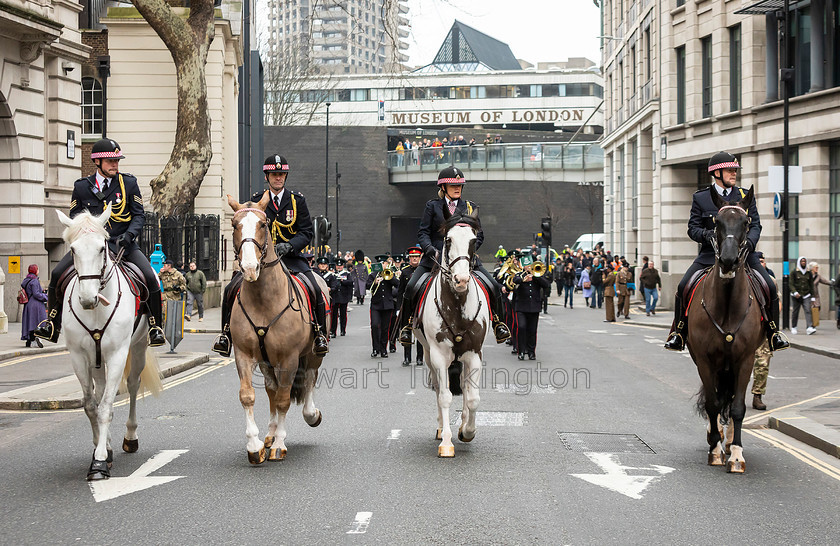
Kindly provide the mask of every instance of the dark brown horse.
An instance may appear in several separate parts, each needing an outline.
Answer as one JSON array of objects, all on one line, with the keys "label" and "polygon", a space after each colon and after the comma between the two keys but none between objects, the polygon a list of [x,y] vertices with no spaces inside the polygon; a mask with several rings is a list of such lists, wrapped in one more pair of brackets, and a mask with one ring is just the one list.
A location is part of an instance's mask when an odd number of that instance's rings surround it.
[{"label": "dark brown horse", "polygon": [[[712,198],[719,210],[716,220],[713,244],[716,258],[715,265],[698,284],[691,298],[687,315],[689,328],[688,349],[697,367],[702,383],[697,402],[698,411],[708,416],[707,440],[710,446],[708,465],[723,466],[726,453],[731,454],[726,464],[728,472],[743,473],[745,469],[741,436],[742,423],[746,412],[745,396],[752,370],[755,352],[764,339],[762,324],[761,305],[756,301],[745,268],[748,252],[747,235],[750,220],[747,212],[754,199],[752,187],[739,203],[726,203],[715,190],[711,192]],[[725,445],[723,445],[723,426],[728,422]]]}]

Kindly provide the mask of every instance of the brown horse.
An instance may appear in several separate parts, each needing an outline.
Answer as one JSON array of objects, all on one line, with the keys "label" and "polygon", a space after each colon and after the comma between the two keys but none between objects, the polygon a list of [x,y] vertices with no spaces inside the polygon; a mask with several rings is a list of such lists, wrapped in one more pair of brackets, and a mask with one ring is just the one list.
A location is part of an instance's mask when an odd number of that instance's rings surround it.
[{"label": "brown horse", "polygon": [[[265,462],[267,449],[269,461],[285,459],[286,415],[292,400],[303,405],[303,418],[310,426],[317,427],[321,421],[321,414],[314,404],[313,393],[322,359],[313,352],[314,338],[311,314],[306,291],[292,276],[275,253],[265,212],[271,196],[266,191],[260,202],[240,204],[228,194],[228,203],[234,211],[232,223],[234,248],[244,280],[231,314],[231,335],[240,382],[239,398],[245,412],[248,459],[253,465]],[[263,375],[270,406],[270,419],[267,436],[261,442],[254,416],[255,395],[252,381],[253,371],[258,365]],[[318,278],[324,296],[330,293],[322,279]]]},{"label": "brown horse", "polygon": [[[710,447],[708,465],[723,466],[725,454],[731,454],[726,464],[728,472],[743,473],[746,468],[741,439],[742,424],[746,411],[745,397],[752,370],[755,352],[764,339],[760,306],[756,300],[744,267],[749,250],[746,237],[749,227],[748,211],[754,197],[752,188],[739,203],[726,203],[715,190],[711,192],[714,203],[720,209],[716,218],[713,242],[716,260],[714,266],[698,284],[691,298],[687,315],[689,328],[688,348],[703,383],[698,395],[697,409],[708,416],[707,439]],[[722,444],[723,427],[727,422],[726,447]]]}]

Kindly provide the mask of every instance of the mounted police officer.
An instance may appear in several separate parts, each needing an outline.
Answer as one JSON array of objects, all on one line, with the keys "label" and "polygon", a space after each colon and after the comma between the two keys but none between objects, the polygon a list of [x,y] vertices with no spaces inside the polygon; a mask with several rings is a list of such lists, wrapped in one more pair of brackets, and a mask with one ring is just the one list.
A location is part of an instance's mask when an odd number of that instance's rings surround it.
[{"label": "mounted police officer", "polygon": [[[736,183],[739,166],[736,157],[725,151],[714,154],[708,163],[708,171],[714,179],[713,184],[694,193],[688,226],[688,236],[701,245],[699,254],[680,282],[675,297],[675,316],[671,331],[665,345],[666,349],[678,351],[684,349],[687,332],[687,324],[685,304],[683,295],[686,285],[695,273],[714,265],[715,261],[715,253],[712,243],[715,234],[714,225],[719,209],[713,202],[711,192],[715,191],[726,201],[737,203],[747,194]],[[763,277],[770,291],[770,300],[766,307],[766,315],[770,320],[764,322],[771,351],[790,347],[788,340],[778,331],[779,309],[778,295],[775,283],[761,264],[755,252],[762,227],[756,205],[753,199],[748,210],[750,222],[746,241],[749,251],[747,262],[752,269]]]},{"label": "mounted police officer", "polygon": [[[290,170],[289,165],[284,157],[275,154],[266,158],[263,169],[268,186],[271,200],[265,211],[276,253],[283,263],[291,272],[305,276],[311,289],[315,323],[314,353],[322,357],[329,351],[326,324],[326,309],[325,302],[315,278],[315,274],[300,252],[311,242],[314,232],[312,221],[303,194],[285,188],[285,181]],[[222,305],[222,332],[214,343],[213,350],[224,356],[230,356],[231,346],[229,323],[233,301],[242,283],[242,274],[237,270],[225,290]],[[251,202],[259,202],[265,192],[257,192],[251,198]]]},{"label": "mounted police officer", "polygon": [[[462,171],[458,167],[450,166],[440,171],[437,183],[438,189],[438,198],[427,201],[418,231],[418,242],[424,254],[408,285],[400,314],[400,330],[399,339],[402,345],[412,345],[412,332],[411,317],[416,303],[414,299],[422,276],[431,270],[440,259],[445,235],[441,231],[441,227],[445,224],[444,207],[448,207],[451,214],[468,214],[477,208],[475,204],[462,198],[461,193],[466,180]],[[497,343],[501,343],[510,337],[510,331],[500,319],[501,301],[501,287],[483,266],[476,255],[473,271],[491,294],[491,313],[494,333]],[[475,243],[476,252],[484,240],[483,230],[479,229]]]},{"label": "mounted police officer", "polygon": [[[85,210],[95,215],[101,215],[107,205],[111,203],[111,216],[105,227],[110,237],[108,243],[109,249],[116,254],[121,246],[124,250],[123,260],[136,265],[142,272],[150,295],[145,303],[149,322],[149,346],[159,346],[165,343],[164,333],[160,327],[162,320],[161,292],[157,277],[148,260],[139,249],[136,240],[141,234],[145,221],[143,202],[136,178],[131,174],[119,172],[119,161],[124,158],[118,143],[111,139],[101,139],[94,144],[90,156],[96,166],[96,173],[75,181],[71,199],[70,218]],[[52,272],[48,295],[48,318],[40,324],[34,332],[35,336],[55,342],[59,339],[61,327],[63,296],[59,288],[59,279],[73,263],[72,254],[67,253]]]}]

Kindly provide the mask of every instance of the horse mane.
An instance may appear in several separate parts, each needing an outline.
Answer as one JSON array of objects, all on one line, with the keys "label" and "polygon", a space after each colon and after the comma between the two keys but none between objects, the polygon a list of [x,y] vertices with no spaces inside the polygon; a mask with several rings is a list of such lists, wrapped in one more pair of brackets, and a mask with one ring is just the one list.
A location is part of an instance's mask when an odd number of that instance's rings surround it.
[{"label": "horse mane", "polygon": [[104,239],[109,238],[108,233],[105,229],[99,222],[96,216],[92,215],[89,211],[84,211],[74,216],[72,225],[65,228],[62,234],[63,239],[66,243],[71,244],[84,234],[93,233],[100,236]]},{"label": "horse mane", "polygon": [[469,215],[453,214],[441,225],[440,232],[445,235],[453,227],[458,224],[466,224],[477,231],[480,230],[480,222],[477,217],[471,216]]}]

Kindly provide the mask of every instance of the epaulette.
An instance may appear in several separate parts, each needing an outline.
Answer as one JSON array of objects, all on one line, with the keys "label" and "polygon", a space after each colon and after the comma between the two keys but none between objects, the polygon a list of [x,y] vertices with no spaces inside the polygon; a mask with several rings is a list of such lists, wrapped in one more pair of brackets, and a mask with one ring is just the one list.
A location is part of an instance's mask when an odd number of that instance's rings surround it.
[{"label": "epaulette", "polygon": [[710,184],[709,186],[699,189],[694,192],[696,194],[706,191],[710,190],[711,186]]},{"label": "epaulette", "polygon": [[295,195],[302,198],[305,198],[303,194],[301,192],[292,190],[289,190],[291,194]]}]

